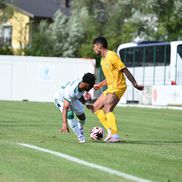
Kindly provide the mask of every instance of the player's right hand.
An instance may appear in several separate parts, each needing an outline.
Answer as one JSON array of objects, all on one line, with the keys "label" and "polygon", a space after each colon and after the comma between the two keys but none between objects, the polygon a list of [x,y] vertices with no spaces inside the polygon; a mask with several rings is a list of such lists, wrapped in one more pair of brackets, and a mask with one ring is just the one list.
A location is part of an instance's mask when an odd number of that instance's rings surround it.
[{"label": "player's right hand", "polygon": [[60,129],[61,133],[69,133],[70,132],[68,126],[63,124],[62,128]]},{"label": "player's right hand", "polygon": [[87,109],[91,110],[93,113],[93,104],[89,103],[86,103],[85,105]]},{"label": "player's right hand", "polygon": [[96,90],[100,89],[100,84],[95,84],[93,88]]}]

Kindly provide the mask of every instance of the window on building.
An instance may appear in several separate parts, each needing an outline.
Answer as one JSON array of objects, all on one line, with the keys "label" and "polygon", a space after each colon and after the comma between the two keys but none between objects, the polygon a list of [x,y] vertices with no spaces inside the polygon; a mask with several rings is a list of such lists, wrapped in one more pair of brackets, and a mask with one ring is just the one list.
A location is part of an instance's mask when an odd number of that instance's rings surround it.
[{"label": "window on building", "polygon": [[12,26],[0,26],[0,46],[6,45],[11,46],[12,40]]}]

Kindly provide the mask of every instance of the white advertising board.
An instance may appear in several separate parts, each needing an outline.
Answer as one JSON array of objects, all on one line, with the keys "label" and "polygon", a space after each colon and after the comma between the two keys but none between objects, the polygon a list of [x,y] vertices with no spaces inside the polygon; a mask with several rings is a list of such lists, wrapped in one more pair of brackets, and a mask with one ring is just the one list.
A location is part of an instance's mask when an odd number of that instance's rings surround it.
[{"label": "white advertising board", "polygon": [[182,86],[170,85],[168,86],[153,86],[152,89],[152,105],[165,105],[163,106],[172,105],[182,105]]}]

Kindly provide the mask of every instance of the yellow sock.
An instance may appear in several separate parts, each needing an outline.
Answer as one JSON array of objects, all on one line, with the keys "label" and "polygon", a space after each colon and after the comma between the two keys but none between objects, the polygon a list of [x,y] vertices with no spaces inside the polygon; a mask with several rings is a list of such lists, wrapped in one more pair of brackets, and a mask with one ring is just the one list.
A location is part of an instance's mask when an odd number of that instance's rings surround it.
[{"label": "yellow sock", "polygon": [[107,121],[110,123],[111,127],[110,126],[111,130],[111,134],[117,134],[118,132],[117,124],[115,116],[113,112],[110,112],[106,114]]},{"label": "yellow sock", "polygon": [[95,113],[97,117],[102,124],[105,128],[106,129],[108,130],[110,128],[110,124],[107,120],[106,116],[103,110],[101,109],[95,112]]}]

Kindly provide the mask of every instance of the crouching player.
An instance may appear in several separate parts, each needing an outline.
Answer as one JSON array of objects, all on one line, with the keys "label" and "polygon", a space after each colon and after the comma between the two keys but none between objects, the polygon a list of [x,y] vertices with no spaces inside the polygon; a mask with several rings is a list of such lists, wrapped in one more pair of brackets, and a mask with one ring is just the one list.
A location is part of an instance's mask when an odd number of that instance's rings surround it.
[{"label": "crouching player", "polygon": [[[82,80],[76,80],[69,82],[64,86],[61,86],[57,93],[56,93],[54,102],[56,106],[62,113],[62,128],[60,129],[61,133],[69,133],[69,129],[68,126],[71,128],[77,137],[80,143],[85,143],[85,139],[83,130],[83,126],[86,120],[86,116],[85,116],[83,104],[85,104],[87,100],[89,100],[91,96],[89,95],[88,91],[93,88],[96,79],[94,74],[90,73],[86,73],[82,78]],[[74,115],[75,113],[76,117],[75,119]]]}]

